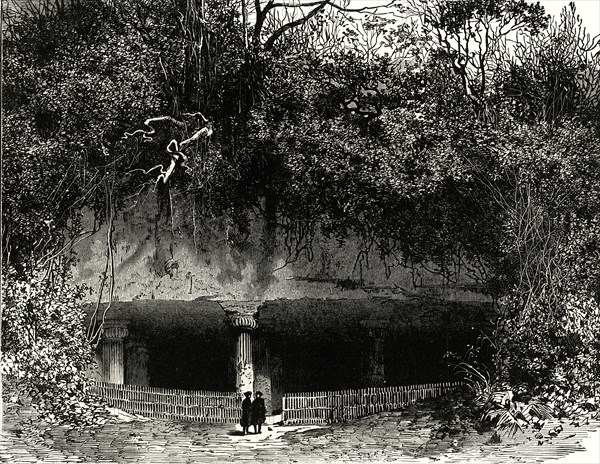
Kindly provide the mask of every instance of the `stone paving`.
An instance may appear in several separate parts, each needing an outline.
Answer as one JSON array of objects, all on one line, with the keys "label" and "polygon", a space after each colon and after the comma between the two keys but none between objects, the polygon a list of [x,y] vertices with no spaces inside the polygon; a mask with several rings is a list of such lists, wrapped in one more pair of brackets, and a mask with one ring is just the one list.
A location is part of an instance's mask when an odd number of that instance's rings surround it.
[{"label": "stone paving", "polygon": [[294,427],[272,426],[264,427],[262,434],[242,436],[239,427],[154,420],[150,421],[110,422],[100,427],[79,430],[63,426],[50,428],[44,431],[41,437],[29,437],[18,429],[18,424],[9,422],[0,440],[0,461],[10,463],[78,463],[83,462],[106,463],[218,463],[251,461],[265,463],[347,462],[467,462],[480,463],[543,462],[548,459],[567,456],[583,450],[582,442],[589,434],[600,427],[600,422],[577,425],[564,423],[560,434],[551,438],[547,432],[559,423],[546,424],[542,431],[543,439],[536,439],[533,433],[519,434],[511,438],[503,437],[500,443],[490,443],[492,432],[462,431],[454,430],[440,431],[438,422],[425,411],[398,411],[382,413],[348,423],[322,427],[316,426]]}]

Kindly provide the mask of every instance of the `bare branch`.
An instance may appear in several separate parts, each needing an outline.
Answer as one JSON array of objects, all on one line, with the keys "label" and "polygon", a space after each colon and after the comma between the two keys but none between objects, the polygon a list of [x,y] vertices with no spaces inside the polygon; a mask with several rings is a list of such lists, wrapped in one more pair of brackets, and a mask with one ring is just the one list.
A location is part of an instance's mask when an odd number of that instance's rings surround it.
[{"label": "bare branch", "polygon": [[[375,11],[382,8],[389,8],[398,3],[397,0],[390,0],[386,3],[381,3],[374,5],[368,5],[358,8],[352,8],[348,6],[349,2],[343,2],[343,4],[339,4],[334,0],[327,0],[326,3],[332,8],[342,12],[346,12],[359,13]],[[323,0],[312,1],[308,2],[302,2],[301,0],[294,2],[288,2],[272,3],[272,8],[310,8],[322,4]]]},{"label": "bare branch", "polygon": [[324,0],[318,3],[318,5],[303,17],[285,24],[275,31],[267,40],[264,45],[264,50],[270,51],[273,47],[276,41],[287,31],[292,29],[305,23],[321,11],[323,11],[326,6],[330,4],[331,0]]},{"label": "bare branch", "polygon": [[[182,151],[193,142],[197,142],[201,139],[209,139],[213,133],[212,126],[202,113],[198,112],[196,113],[183,113],[184,117],[200,119],[207,126],[198,129],[189,137],[180,142],[173,138],[167,145],[166,150],[171,156],[170,163],[166,170],[160,165],[155,166],[147,170],[140,170],[146,174],[156,169],[160,169],[160,173],[157,178],[156,183],[162,180],[163,184],[167,182],[178,165],[187,169],[186,163],[188,158]],[[147,142],[151,142],[156,132],[156,128],[152,125],[157,122],[168,122],[174,125],[181,130],[187,131],[187,123],[168,116],[159,116],[161,117],[149,118],[143,123],[149,129],[140,129],[130,133],[126,132],[123,139],[141,135],[142,141]]]}]

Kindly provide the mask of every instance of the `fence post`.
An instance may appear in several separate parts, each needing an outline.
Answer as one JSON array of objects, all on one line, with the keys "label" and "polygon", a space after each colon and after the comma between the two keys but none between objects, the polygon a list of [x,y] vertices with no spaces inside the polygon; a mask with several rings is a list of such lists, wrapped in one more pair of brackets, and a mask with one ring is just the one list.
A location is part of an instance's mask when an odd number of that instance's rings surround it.
[{"label": "fence post", "polygon": [[286,414],[287,404],[286,399],[287,399],[285,395],[283,395],[282,398],[282,421],[285,422],[286,418]]}]

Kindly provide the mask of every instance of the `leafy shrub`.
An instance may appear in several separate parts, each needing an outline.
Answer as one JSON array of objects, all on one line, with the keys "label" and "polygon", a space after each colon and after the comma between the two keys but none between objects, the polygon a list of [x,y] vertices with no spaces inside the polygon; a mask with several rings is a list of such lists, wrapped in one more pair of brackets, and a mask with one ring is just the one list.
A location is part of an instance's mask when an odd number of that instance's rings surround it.
[{"label": "leafy shrub", "polygon": [[480,347],[469,346],[468,353],[465,359],[456,364],[455,369],[456,374],[460,375],[473,394],[476,402],[487,401],[482,399],[489,397],[493,391],[493,381],[490,369],[480,362],[477,356],[480,350]]},{"label": "leafy shrub", "polygon": [[106,408],[87,392],[90,382],[85,371],[93,362],[93,354],[84,330],[84,314],[77,301],[81,291],[64,284],[56,284],[36,276],[25,280],[17,279],[13,273],[6,273],[2,283],[2,370],[5,396],[25,397],[30,396],[39,413],[41,419],[51,423],[63,423],[88,424],[101,421]]},{"label": "leafy shrub", "polygon": [[555,417],[556,411],[553,404],[547,398],[533,397],[525,384],[514,386],[494,379],[487,368],[475,359],[471,361],[465,359],[456,365],[456,371],[463,376],[465,382],[473,395],[471,406],[479,415],[477,422],[481,425],[494,425],[507,434],[514,435],[517,431],[521,431],[530,426],[536,426],[542,421]]},{"label": "leafy shrub", "polygon": [[[552,305],[533,298],[523,311],[510,311],[509,307],[501,317],[492,345],[496,353],[496,364],[490,369],[480,358],[481,344],[469,347],[465,357],[455,364],[455,372],[462,377],[472,394],[472,407],[480,413],[479,425],[492,424],[509,434],[513,434],[530,426],[540,428],[545,420],[555,417],[567,417],[573,419],[592,413],[597,410],[600,397],[600,306],[593,298],[580,291],[567,293]],[[506,299],[503,305],[516,304],[516,300]],[[528,317],[522,317],[525,310]]]},{"label": "leafy shrub", "polygon": [[461,376],[472,396],[469,400],[469,404],[475,416],[475,422],[480,426],[495,426],[507,435],[514,434],[531,426],[540,429],[545,420],[555,417],[560,414],[555,402],[547,395],[533,396],[532,389],[524,382],[511,384],[509,381],[503,380],[497,374],[496,366],[488,366],[482,359],[483,342],[489,342],[494,350],[498,348],[488,336],[481,336],[477,345],[470,345],[465,356],[455,364],[455,373]]},{"label": "leafy shrub", "polygon": [[584,404],[597,404],[600,387],[600,305],[590,296],[580,293],[569,293],[552,306],[536,300],[527,306],[527,319],[518,314],[507,316],[499,331],[500,347],[506,376],[514,383],[523,382],[536,394],[548,399],[559,415],[570,416],[577,413],[578,408],[582,409]]},{"label": "leafy shrub", "polygon": [[494,424],[508,434],[514,434],[518,431],[522,431],[529,426],[554,417],[554,410],[542,400],[538,398],[532,399],[525,401],[515,401],[514,394],[511,390],[495,392],[490,398],[484,407],[484,412],[481,419],[484,422],[488,421]]}]

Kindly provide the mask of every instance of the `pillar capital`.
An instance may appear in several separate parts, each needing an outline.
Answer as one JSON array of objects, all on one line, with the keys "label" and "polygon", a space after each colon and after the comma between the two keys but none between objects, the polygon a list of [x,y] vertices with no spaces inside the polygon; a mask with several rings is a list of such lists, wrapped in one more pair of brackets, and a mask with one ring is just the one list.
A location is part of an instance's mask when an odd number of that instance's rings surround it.
[{"label": "pillar capital", "polygon": [[128,325],[128,321],[109,320],[104,322],[103,327],[103,336],[104,340],[109,341],[122,341],[129,334]]},{"label": "pillar capital", "polygon": [[385,319],[369,319],[360,321],[361,326],[364,328],[369,337],[376,338],[384,338],[388,328],[389,324],[389,320]]},{"label": "pillar capital", "polygon": [[228,316],[247,316],[254,317],[258,312],[259,307],[264,303],[260,300],[248,300],[244,301],[240,300],[228,300],[226,301],[217,301],[222,308]]},{"label": "pillar capital", "polygon": [[251,316],[246,316],[234,315],[229,318],[229,322],[232,327],[241,331],[245,331],[250,332],[257,328],[258,324],[255,318]]}]

